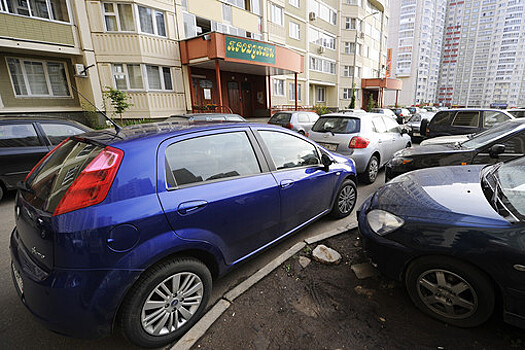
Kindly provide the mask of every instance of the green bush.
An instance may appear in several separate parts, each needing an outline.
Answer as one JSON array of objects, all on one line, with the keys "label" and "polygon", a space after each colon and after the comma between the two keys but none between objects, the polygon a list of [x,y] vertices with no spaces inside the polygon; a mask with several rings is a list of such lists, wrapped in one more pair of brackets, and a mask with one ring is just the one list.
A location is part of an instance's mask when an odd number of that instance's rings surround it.
[{"label": "green bush", "polygon": [[320,105],[315,105],[314,108],[315,112],[319,115],[321,115],[325,114],[330,113],[330,111],[326,106]]}]

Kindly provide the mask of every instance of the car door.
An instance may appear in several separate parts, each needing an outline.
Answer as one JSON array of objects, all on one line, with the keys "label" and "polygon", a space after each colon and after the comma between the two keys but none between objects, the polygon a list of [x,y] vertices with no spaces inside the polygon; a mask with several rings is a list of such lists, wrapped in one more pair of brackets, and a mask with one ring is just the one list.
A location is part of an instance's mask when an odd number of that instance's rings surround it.
[{"label": "car door", "polygon": [[[498,140],[492,143],[486,147],[474,156],[473,163],[476,164],[490,164],[497,163],[503,161],[508,161],[525,155],[525,131],[522,131],[502,140]],[[490,156],[489,151],[494,144],[501,144],[505,146],[505,151],[494,158]]]},{"label": "car door", "polygon": [[49,149],[44,143],[42,138],[38,136],[34,124],[29,122],[10,123],[0,124],[0,180],[9,188],[14,187],[18,181],[23,180],[30,171],[49,150]]},{"label": "car door", "polygon": [[293,230],[330,209],[338,176],[335,171],[325,171],[321,163],[319,151],[314,144],[296,136],[274,130],[261,129],[257,130],[265,152],[271,159],[270,166],[274,177],[279,186],[281,201],[281,232],[289,232]]},{"label": "car door", "polygon": [[220,250],[224,257],[226,265],[234,264],[275,239],[279,236],[280,206],[279,189],[249,128],[229,128],[224,130],[195,133],[166,140],[160,145],[158,155],[158,194],[165,213],[176,235],[187,240],[205,242]]},{"label": "car door", "polygon": [[[389,148],[390,140],[390,136],[387,129],[386,125],[382,116],[377,116],[372,118],[372,127],[373,125],[372,131],[374,134],[374,136],[377,140],[377,146],[380,153],[380,159],[381,165],[385,163],[384,159],[391,159],[393,155],[393,151]],[[398,123],[394,121],[397,124]]]},{"label": "car door", "polygon": [[87,132],[73,125],[67,123],[51,122],[41,122],[37,124],[41,129],[45,138],[49,141],[49,144],[53,147],[57,145],[68,137],[80,134]]},{"label": "car door", "polygon": [[[401,126],[396,122],[387,116],[383,117],[385,124],[387,128],[387,132],[390,138],[390,143],[389,148],[392,152],[392,154],[401,149],[406,147],[408,140],[403,136]],[[385,163],[387,160],[385,158]]]}]

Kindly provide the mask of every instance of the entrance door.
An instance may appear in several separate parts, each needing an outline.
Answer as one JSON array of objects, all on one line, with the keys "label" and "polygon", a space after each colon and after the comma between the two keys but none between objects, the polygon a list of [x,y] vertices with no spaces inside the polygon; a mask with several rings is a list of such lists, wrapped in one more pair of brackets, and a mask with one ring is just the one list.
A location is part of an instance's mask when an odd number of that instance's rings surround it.
[{"label": "entrance door", "polygon": [[242,104],[239,88],[239,84],[235,81],[231,81],[227,83],[228,91],[229,107],[232,109],[233,113],[241,114],[242,116],[242,107],[241,102]]},{"label": "entrance door", "polygon": [[252,100],[251,83],[249,82],[244,82],[241,84],[242,88],[242,108],[244,116],[253,116],[253,105]]}]

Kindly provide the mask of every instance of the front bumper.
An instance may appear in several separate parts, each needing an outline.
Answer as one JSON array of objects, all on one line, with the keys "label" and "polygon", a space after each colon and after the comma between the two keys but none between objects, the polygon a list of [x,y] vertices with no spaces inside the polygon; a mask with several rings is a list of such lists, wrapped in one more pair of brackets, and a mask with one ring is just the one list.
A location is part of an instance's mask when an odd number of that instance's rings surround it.
[{"label": "front bumper", "polygon": [[56,268],[51,271],[45,271],[32,260],[28,251],[21,242],[15,228],[11,235],[10,250],[13,267],[18,272],[23,284],[23,292],[19,288],[13,271],[12,273],[14,286],[24,304],[33,315],[49,329],[58,333],[79,338],[97,338],[111,334],[114,319],[119,306],[128,289],[138,277],[141,271],[119,270],[69,270]]},{"label": "front bumper", "polygon": [[383,274],[393,279],[402,280],[405,269],[408,263],[414,256],[413,252],[408,248],[398,243],[376,234],[371,229],[366,219],[366,215],[370,208],[374,195],[367,198],[357,212],[358,228],[358,233],[362,240],[363,248],[365,253]]}]

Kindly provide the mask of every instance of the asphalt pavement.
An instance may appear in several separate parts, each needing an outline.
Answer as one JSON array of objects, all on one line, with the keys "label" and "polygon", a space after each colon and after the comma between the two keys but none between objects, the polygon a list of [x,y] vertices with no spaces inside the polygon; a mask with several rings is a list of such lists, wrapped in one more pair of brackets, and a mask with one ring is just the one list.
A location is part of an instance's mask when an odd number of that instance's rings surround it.
[{"label": "asphalt pavement", "polygon": [[[12,282],[10,268],[9,237],[14,226],[14,193],[10,191],[0,203],[0,286],[0,345],[2,349],[91,349],[95,348],[104,349],[135,349],[119,335],[97,340],[87,340],[71,338],[56,334],[46,329],[32,316],[19,299]],[[330,231],[340,227],[355,223],[355,210],[349,217],[339,220],[332,220],[328,218],[323,218],[245,263],[235,270],[215,282],[211,300],[209,305],[213,305],[223,294],[254,273],[295,244],[315,235]],[[358,185],[358,205],[384,183],[384,172],[380,172],[378,178],[373,185]]]}]

